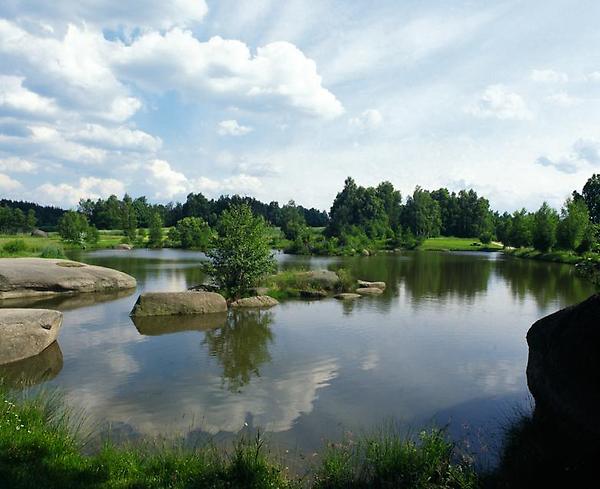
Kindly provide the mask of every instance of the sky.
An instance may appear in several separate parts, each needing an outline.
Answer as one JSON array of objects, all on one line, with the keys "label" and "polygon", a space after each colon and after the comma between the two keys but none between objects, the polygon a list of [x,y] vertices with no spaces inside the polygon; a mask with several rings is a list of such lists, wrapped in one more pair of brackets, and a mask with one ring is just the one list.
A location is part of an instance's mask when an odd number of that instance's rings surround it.
[{"label": "sky", "polygon": [[443,186],[453,190],[472,188],[489,199],[494,209],[511,211],[524,206],[534,210],[545,200],[557,208],[600,167],[600,3],[596,0],[398,0],[361,1],[301,0],[176,0],[166,1],[118,0],[3,0],[0,4],[0,196],[75,208],[80,198],[104,198],[112,194],[146,195],[152,202],[182,201],[189,192],[201,192],[209,197],[238,193],[266,201],[295,202],[327,210],[348,175],[364,186],[389,180],[407,196],[417,185],[432,190]]}]

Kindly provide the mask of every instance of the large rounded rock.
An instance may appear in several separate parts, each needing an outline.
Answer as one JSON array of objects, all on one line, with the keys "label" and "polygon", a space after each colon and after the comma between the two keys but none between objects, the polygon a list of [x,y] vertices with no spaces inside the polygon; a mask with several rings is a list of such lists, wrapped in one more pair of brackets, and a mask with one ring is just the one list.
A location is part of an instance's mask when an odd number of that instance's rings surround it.
[{"label": "large rounded rock", "polygon": [[529,354],[527,369],[527,379],[529,388],[536,401],[536,412],[549,416],[562,424],[571,432],[587,433],[600,437],[600,293],[579,304],[559,311],[538,321],[532,326],[527,335]]},{"label": "large rounded rock", "polygon": [[383,290],[386,288],[386,283],[381,281],[370,282],[368,281],[358,280],[357,282],[359,287],[364,288],[375,288]]},{"label": "large rounded rock", "polygon": [[48,237],[48,233],[47,233],[44,231],[39,229],[35,229],[31,231],[31,236],[35,237],[46,238]]},{"label": "large rounded rock", "polygon": [[269,296],[263,295],[258,296],[249,297],[236,300],[231,303],[231,307],[236,308],[270,308],[280,303],[277,300]]},{"label": "large rounded rock", "polygon": [[1,258],[0,263],[0,299],[59,294],[69,294],[87,292],[103,292],[135,288],[136,284],[135,278],[116,270],[67,260],[35,258]]},{"label": "large rounded rock", "polygon": [[132,316],[154,316],[177,315],[202,314],[214,313],[227,311],[227,304],[225,298],[218,293],[194,291],[186,291],[184,292],[161,292],[145,293],[140,295],[131,313]]},{"label": "large rounded rock", "polygon": [[332,290],[337,289],[341,282],[339,277],[335,272],[327,270],[312,270],[310,271],[297,272],[296,274],[300,282],[307,286],[310,286],[316,289]]},{"label": "large rounded rock", "polygon": [[333,297],[339,300],[352,300],[357,299],[361,297],[361,295],[356,293],[341,293],[336,295]]},{"label": "large rounded rock", "polygon": [[44,309],[0,309],[0,365],[14,362],[40,354],[56,340],[63,318],[62,312]]},{"label": "large rounded rock", "polygon": [[381,289],[373,287],[359,287],[361,288],[357,288],[355,292],[358,294],[367,296],[368,294],[369,296],[376,295],[380,295],[384,292]]}]

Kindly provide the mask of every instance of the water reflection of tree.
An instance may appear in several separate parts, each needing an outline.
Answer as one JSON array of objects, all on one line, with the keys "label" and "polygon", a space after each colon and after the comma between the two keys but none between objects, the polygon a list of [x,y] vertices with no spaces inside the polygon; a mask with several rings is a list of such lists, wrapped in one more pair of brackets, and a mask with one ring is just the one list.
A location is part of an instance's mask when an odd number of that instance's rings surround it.
[{"label": "water reflection of tree", "polygon": [[497,261],[496,268],[496,273],[505,280],[513,296],[522,301],[533,295],[539,308],[545,308],[558,300],[564,306],[579,302],[595,292],[592,284],[575,275],[575,269],[571,266],[537,261],[528,259],[507,258]]},{"label": "water reflection of tree", "polygon": [[234,392],[250,382],[253,376],[260,376],[259,366],[271,360],[268,348],[274,337],[270,327],[272,320],[272,313],[267,311],[234,311],[229,317],[225,326],[217,330],[206,332],[203,342],[209,349],[209,354],[217,359],[223,368],[223,382],[227,384],[228,389]]},{"label": "water reflection of tree", "polygon": [[416,252],[410,260],[401,261],[402,267],[401,274],[406,290],[412,297],[415,302],[431,297],[444,298],[457,298],[472,301],[478,294],[486,291],[494,262],[486,256],[467,256],[459,254],[427,252]]}]

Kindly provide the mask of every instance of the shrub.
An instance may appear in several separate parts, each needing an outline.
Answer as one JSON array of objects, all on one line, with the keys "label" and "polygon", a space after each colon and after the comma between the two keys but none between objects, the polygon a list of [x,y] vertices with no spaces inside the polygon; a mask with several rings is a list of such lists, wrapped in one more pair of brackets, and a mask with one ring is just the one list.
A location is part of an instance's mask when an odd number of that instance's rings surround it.
[{"label": "shrub", "polygon": [[219,225],[219,236],[213,241],[214,247],[208,251],[207,255],[211,261],[211,272],[215,280],[225,293],[232,297],[240,297],[258,284],[260,280],[276,269],[276,264],[270,248],[269,229],[263,218],[255,216],[248,205],[243,204],[233,206],[222,213]]},{"label": "shrub", "polygon": [[40,256],[41,258],[60,259],[66,258],[66,257],[62,248],[58,246],[54,245],[48,245],[42,249]]},{"label": "shrub", "polygon": [[484,245],[490,244],[493,238],[492,234],[489,232],[483,232],[479,238],[482,244],[486,244]]},{"label": "shrub", "polygon": [[27,245],[23,239],[16,239],[7,242],[3,245],[3,249],[6,253],[13,254],[24,253],[27,249]]}]

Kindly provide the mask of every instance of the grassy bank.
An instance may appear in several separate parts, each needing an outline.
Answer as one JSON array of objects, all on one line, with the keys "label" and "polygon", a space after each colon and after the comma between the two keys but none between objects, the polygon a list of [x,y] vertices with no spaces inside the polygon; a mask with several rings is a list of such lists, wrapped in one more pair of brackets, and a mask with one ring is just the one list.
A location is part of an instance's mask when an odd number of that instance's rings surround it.
[{"label": "grassy bank", "polygon": [[[71,245],[63,242],[57,232],[48,233],[48,237],[36,237],[25,234],[8,235],[4,234],[0,235],[0,257],[37,257],[42,256],[50,250],[59,250],[78,249],[78,245]],[[88,249],[100,249],[111,248],[121,243],[123,239],[122,231],[114,230],[99,231],[100,238],[97,243],[88,247]],[[48,258],[56,258],[54,254]]]},{"label": "grassy bank", "polygon": [[592,252],[581,254],[571,251],[558,250],[550,252],[544,253],[535,250],[531,248],[521,248],[517,249],[507,249],[503,252],[508,255],[517,257],[558,263],[571,264],[575,265],[584,261],[591,261],[596,263],[600,263],[600,253],[592,253]]},{"label": "grassy bank", "polygon": [[469,465],[457,461],[454,447],[440,430],[424,431],[416,440],[404,438],[387,430],[383,433],[326,447],[312,474],[301,479],[291,475],[282,462],[271,455],[261,438],[240,439],[229,452],[209,445],[191,450],[147,444],[125,447],[117,447],[108,443],[94,455],[84,455],[80,438],[70,428],[71,421],[59,400],[45,397],[17,400],[5,393],[0,393],[0,487],[19,489],[44,487],[48,489],[95,488],[256,488],[314,488],[325,489],[375,487],[397,487],[431,489],[468,489],[477,487],[477,479]]},{"label": "grassy bank", "polygon": [[426,239],[417,249],[428,251],[497,251],[502,250],[502,246],[497,243],[492,243],[484,244],[477,238],[438,237]]}]

